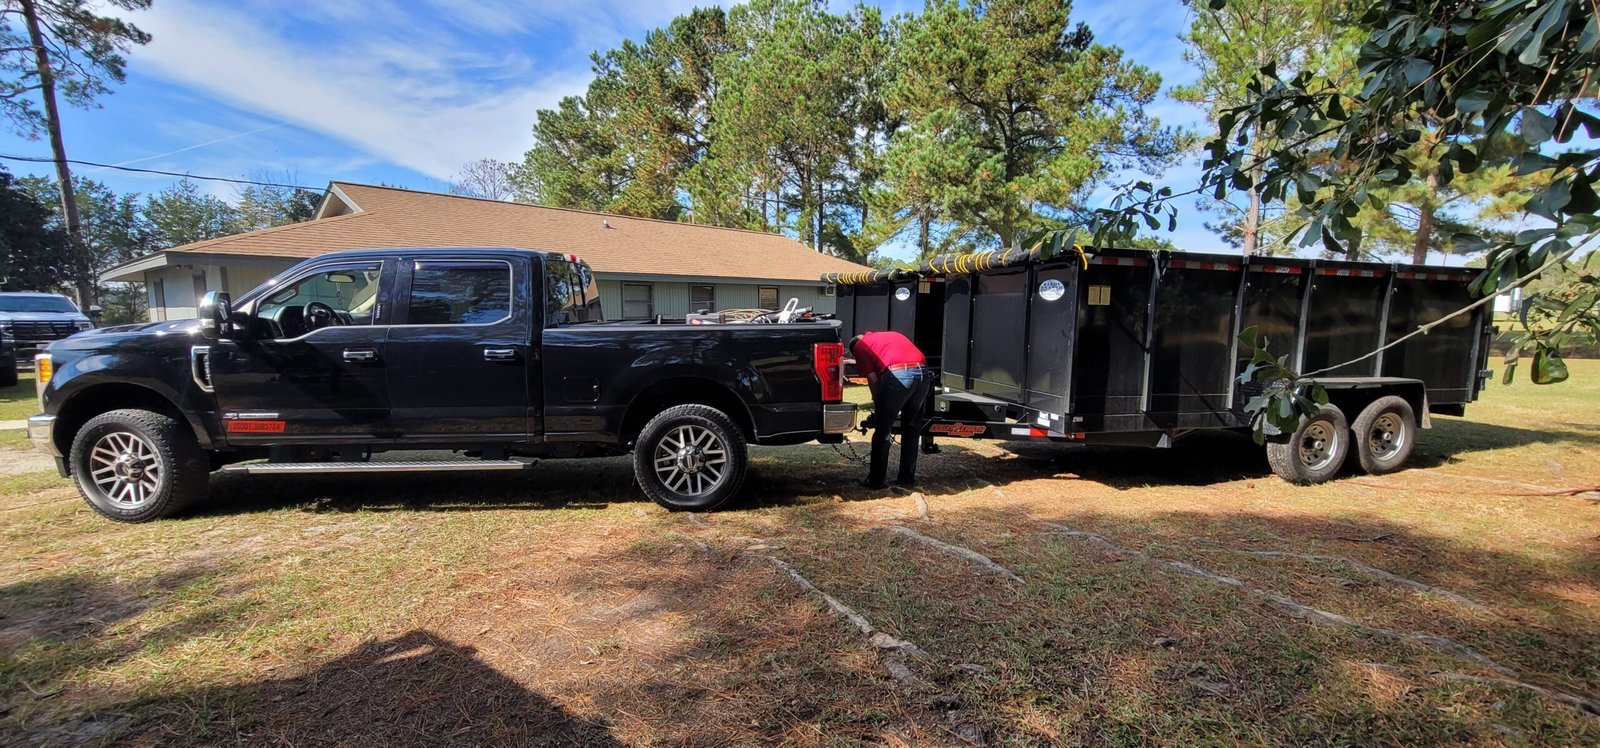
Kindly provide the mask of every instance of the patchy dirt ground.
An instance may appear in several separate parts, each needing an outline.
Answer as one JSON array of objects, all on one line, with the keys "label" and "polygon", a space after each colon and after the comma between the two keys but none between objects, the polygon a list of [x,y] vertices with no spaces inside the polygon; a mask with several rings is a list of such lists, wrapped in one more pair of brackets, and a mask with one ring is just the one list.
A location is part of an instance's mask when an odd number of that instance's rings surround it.
[{"label": "patchy dirt ground", "polygon": [[869,494],[854,486],[864,471],[828,447],[758,450],[742,505],[710,516],[669,514],[637,497],[624,461],[547,462],[526,476],[213,478],[212,499],[186,518],[140,526],[116,526],[93,515],[51,470],[21,471],[0,478],[0,742],[42,744],[763,744],[1486,743],[1597,744],[1600,736],[1600,570],[1593,489],[1600,483],[1600,364],[1576,361],[1573,383],[1494,390],[1467,420],[1438,418],[1408,472],[1297,489],[1273,478],[1248,438],[1200,437],[1161,453],[952,443],[926,462],[918,495]]}]

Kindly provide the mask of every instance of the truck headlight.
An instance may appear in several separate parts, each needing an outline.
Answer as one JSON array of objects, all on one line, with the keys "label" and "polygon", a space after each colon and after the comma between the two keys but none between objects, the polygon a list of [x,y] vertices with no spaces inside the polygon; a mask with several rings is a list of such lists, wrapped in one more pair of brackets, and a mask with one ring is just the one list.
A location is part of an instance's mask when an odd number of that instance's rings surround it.
[{"label": "truck headlight", "polygon": [[77,321],[76,324],[77,329],[81,331],[88,330],[93,328],[93,324],[88,321]]}]

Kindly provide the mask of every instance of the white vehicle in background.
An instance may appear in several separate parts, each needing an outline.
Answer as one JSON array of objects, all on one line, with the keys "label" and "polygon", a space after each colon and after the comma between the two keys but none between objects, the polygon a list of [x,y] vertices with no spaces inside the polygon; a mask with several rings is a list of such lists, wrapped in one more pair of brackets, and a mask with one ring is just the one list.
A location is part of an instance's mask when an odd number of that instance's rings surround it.
[{"label": "white vehicle in background", "polygon": [[95,326],[90,317],[100,315],[99,307],[91,307],[87,315],[68,298],[58,294],[31,292],[0,292],[0,332],[15,342],[15,352],[29,358],[56,340],[62,339]]}]

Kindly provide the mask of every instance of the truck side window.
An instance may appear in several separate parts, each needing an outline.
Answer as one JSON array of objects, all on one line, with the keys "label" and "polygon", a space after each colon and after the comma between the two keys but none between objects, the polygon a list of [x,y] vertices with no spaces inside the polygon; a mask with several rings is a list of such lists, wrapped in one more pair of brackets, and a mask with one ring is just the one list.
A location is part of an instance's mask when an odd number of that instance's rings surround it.
[{"label": "truck side window", "polygon": [[344,264],[322,268],[265,295],[258,306],[256,314],[260,334],[265,338],[281,339],[296,338],[311,332],[317,325],[305,318],[306,305],[314,302],[326,305],[335,316],[331,323],[342,326],[365,326],[373,324],[381,275],[381,263]]},{"label": "truck side window", "polygon": [[557,327],[577,321],[573,314],[572,297],[575,292],[581,296],[581,289],[574,287],[574,276],[572,266],[567,260],[549,256],[544,263],[547,283],[545,327]]},{"label": "truck side window", "polygon": [[412,325],[462,325],[492,324],[509,318],[511,311],[511,267],[503,261],[444,260],[440,261],[417,261],[413,267],[410,297],[406,322]]},{"label": "truck side window", "polygon": [[584,321],[598,322],[603,320],[600,295],[596,280],[590,267],[584,263],[577,264],[579,272],[579,278],[582,285],[585,298],[583,316]]}]

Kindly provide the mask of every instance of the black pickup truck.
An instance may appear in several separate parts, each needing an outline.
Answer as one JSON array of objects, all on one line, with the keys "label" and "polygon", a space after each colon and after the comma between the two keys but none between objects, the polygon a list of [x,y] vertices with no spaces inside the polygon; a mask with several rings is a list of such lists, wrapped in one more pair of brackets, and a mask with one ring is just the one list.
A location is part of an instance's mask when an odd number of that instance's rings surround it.
[{"label": "black pickup truck", "polygon": [[[226,294],[206,294],[197,319],[103,328],[57,341],[38,357],[40,413],[28,421],[35,446],[52,455],[95,510],[114,521],[137,522],[168,516],[205,493],[209,474],[217,469],[245,474],[526,469],[538,458],[632,453],[636,480],[647,495],[670,509],[708,510],[735,495],[747,470],[746,446],[840,440],[855,424],[855,405],[842,402],[842,348],[837,321],[818,320],[780,324],[686,324],[664,320],[604,322],[592,271],[576,256],[512,248],[419,248],[337,252],[302,262],[232,303]],[[438,452],[441,459],[374,460],[374,454],[398,450]]]}]

